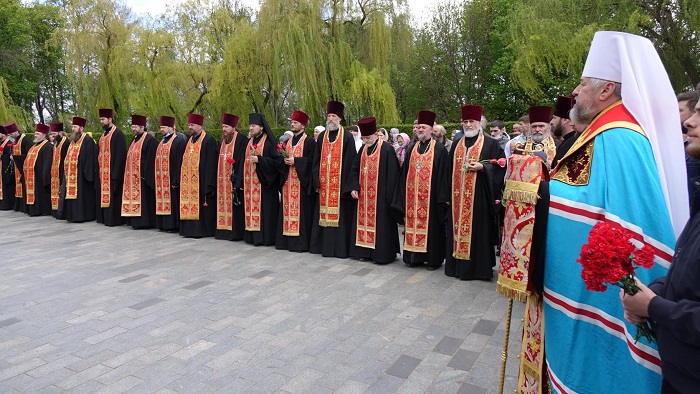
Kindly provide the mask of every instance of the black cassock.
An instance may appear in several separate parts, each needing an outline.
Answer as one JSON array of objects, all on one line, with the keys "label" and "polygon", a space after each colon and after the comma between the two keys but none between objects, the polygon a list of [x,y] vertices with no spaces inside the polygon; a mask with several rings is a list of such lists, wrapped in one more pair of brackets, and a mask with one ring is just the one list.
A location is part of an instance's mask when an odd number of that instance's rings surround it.
[{"label": "black cassock", "polygon": [[557,147],[555,156],[552,161],[551,168],[553,170],[559,162],[574,144],[578,137],[578,133],[575,131],[571,131],[563,137],[563,141]]},{"label": "black cassock", "polygon": [[[505,173],[505,168],[489,163],[482,163],[485,170],[477,172],[475,185],[470,252],[470,260],[457,259],[453,257],[453,221],[451,209],[447,216],[447,251],[445,267],[445,275],[465,280],[475,279],[490,280],[493,276],[493,268],[496,264],[495,246],[500,244],[499,233],[499,223],[497,218],[495,201],[498,191],[502,190]],[[494,159],[505,158],[504,152],[498,142],[485,135],[479,161]],[[474,145],[478,137],[464,137],[454,143],[449,155],[448,182],[452,186],[453,162],[457,144],[464,144],[468,148]]]},{"label": "black cassock", "polygon": [[[393,262],[401,251],[399,242],[397,221],[398,215],[391,207],[400,170],[398,159],[394,150],[389,143],[383,143],[380,151],[378,180],[377,185],[375,248],[372,249],[355,245],[356,241],[356,230],[351,233],[351,257],[371,259],[376,263],[385,264]],[[357,190],[361,199],[363,192],[360,187],[361,158],[367,146],[363,145],[358,153],[353,165],[348,184],[344,186],[346,192]],[[373,154],[377,146],[376,142],[373,146],[369,147],[369,155]],[[352,216],[356,227],[357,221],[357,208]]]},{"label": "black cassock", "polygon": [[[198,238],[205,237],[214,237],[216,228],[216,197],[217,175],[217,160],[219,152],[219,148],[215,138],[208,134],[203,137],[200,153],[199,172],[199,220],[180,220],[179,235],[186,237]],[[202,134],[197,137],[190,136],[188,140],[192,140],[195,144]]]},{"label": "black cassock", "polygon": [[[261,231],[245,231],[244,240],[246,243],[250,243],[256,246],[261,245],[274,245],[277,228],[277,224],[279,211],[279,175],[276,164],[278,156],[275,140],[268,136],[264,144],[262,156],[258,156],[258,161],[256,165],[256,174],[261,185]],[[263,135],[253,138],[253,144],[258,144]]]},{"label": "black cassock", "polygon": [[82,143],[80,149],[77,166],[77,199],[65,199],[64,210],[66,221],[76,223],[91,221],[95,220],[98,203],[97,196],[95,190],[99,181],[97,180],[98,174],[98,166],[97,161],[98,149],[96,144],[92,137],[85,135]]},{"label": "black cassock", "polygon": [[15,176],[14,167],[12,167],[12,147],[8,146],[9,142],[9,139],[6,145],[2,150],[1,155],[1,160],[0,173],[3,193],[3,197],[0,201],[0,210],[6,211],[14,209],[15,201]]},{"label": "black cassock", "polygon": [[[339,220],[338,227],[323,227],[319,226],[320,212],[320,193],[317,200],[314,212],[309,252],[327,257],[347,258],[350,254],[352,232],[356,231],[353,218],[356,202],[349,193],[341,193],[339,210]],[[341,192],[348,181],[357,152],[352,134],[344,129],[343,140],[342,165],[341,176]],[[331,143],[338,138],[338,131],[324,131],[318,136],[314,158],[312,177],[311,192],[314,192],[320,188],[320,168],[321,162],[326,162],[326,158],[321,157],[324,138],[327,132]]]},{"label": "black cassock", "polygon": [[[26,135],[22,139],[20,149],[21,155],[17,156],[13,155],[14,163],[15,168],[19,171],[20,175],[20,179],[16,179],[16,182],[21,182],[22,186],[22,198],[15,197],[15,201],[14,210],[20,212],[28,213],[28,208],[26,204],[26,183],[24,179],[23,180],[24,168],[23,170],[24,161],[29,150],[33,146],[33,142]],[[12,193],[15,194],[14,189],[12,189]]]},{"label": "black cassock", "polygon": [[139,136],[135,137],[131,144],[137,143],[140,138],[145,138],[141,150],[140,166],[141,174],[141,217],[129,217],[125,218],[128,225],[135,229],[155,228],[155,157],[158,141],[146,131]]},{"label": "black cassock", "polygon": [[[442,143],[435,143],[431,182],[427,249],[426,253],[403,251],[403,260],[406,265],[412,266],[421,265],[426,262],[429,268],[437,268],[441,266],[445,258],[445,245],[446,241],[445,222],[449,209],[449,203],[451,199],[451,190],[448,175],[449,157],[446,149]],[[411,155],[414,149],[419,149],[418,153],[423,153],[427,151],[430,140],[423,142],[417,142],[407,150],[404,163],[398,179],[392,207],[400,212],[401,219],[405,219],[406,205],[406,182],[409,168],[417,163],[411,163]]]},{"label": "black cassock", "polygon": [[[96,218],[98,223],[103,223],[107,226],[118,226],[124,224],[124,220],[121,215],[121,208],[123,184],[126,158],[127,152],[125,138],[123,132],[115,127],[114,134],[111,138],[110,143],[110,203],[108,208],[101,208],[101,181],[98,173],[96,194],[97,192],[97,207]],[[109,131],[105,131],[103,135],[105,137],[109,136]]]},{"label": "black cassock", "polygon": [[164,137],[161,143],[167,143],[173,138],[169,153],[170,184],[171,202],[171,211],[170,215],[156,215],[155,220],[155,227],[160,230],[164,231],[177,232],[180,226],[179,213],[180,190],[179,190],[182,159],[186,143],[187,142],[173,133]]},{"label": "black cassock", "polygon": [[54,141],[54,148],[57,149],[60,142],[63,141],[63,143],[60,148],[59,171],[59,199],[58,210],[51,210],[51,215],[58,219],[63,220],[65,219],[64,205],[65,203],[65,182],[64,163],[68,148],[70,144],[70,140],[66,137],[59,137],[62,139],[59,141]]},{"label": "black cassock", "polygon": [[[53,145],[47,140],[39,150],[34,167],[34,204],[27,204],[28,212],[30,216],[45,216],[51,214],[51,164],[53,156]],[[41,143],[36,143],[37,146]]]},{"label": "black cassock", "polygon": [[[289,236],[283,235],[283,213],[284,194],[282,193],[278,222],[276,240],[275,245],[276,249],[293,251],[298,252],[305,252],[309,250],[314,209],[318,196],[316,192],[311,187],[312,171],[313,163],[316,147],[316,141],[311,137],[306,137],[303,147],[296,147],[303,149],[301,157],[295,157],[293,166],[285,165],[283,156],[278,159],[278,168],[281,177],[280,190],[286,182],[291,170],[295,171],[300,182],[299,221],[299,236]],[[294,145],[299,143],[303,134],[296,135],[287,142]]]},{"label": "black cassock", "polygon": [[[230,181],[232,182],[234,195],[232,201],[234,203],[232,210],[232,230],[221,230],[217,229],[215,235],[216,239],[239,241],[244,239],[245,229],[245,208],[243,194],[243,177],[238,174],[242,174],[248,137],[242,133],[236,132],[235,144],[233,150],[233,158],[235,161]],[[237,201],[239,205],[234,205]]]}]

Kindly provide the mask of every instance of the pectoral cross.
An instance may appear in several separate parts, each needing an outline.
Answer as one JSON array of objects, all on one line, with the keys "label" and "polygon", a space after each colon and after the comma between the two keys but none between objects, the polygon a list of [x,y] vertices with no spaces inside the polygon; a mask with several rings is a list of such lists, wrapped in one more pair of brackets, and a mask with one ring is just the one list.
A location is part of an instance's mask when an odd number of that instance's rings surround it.
[{"label": "pectoral cross", "polygon": [[422,164],[420,162],[416,165],[416,169],[417,173],[421,173],[420,172],[422,168]]}]

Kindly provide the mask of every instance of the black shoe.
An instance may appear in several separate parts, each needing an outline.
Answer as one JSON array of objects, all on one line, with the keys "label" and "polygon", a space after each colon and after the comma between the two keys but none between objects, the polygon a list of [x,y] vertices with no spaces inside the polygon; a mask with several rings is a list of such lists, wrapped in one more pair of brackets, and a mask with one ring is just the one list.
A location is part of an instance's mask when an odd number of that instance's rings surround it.
[{"label": "black shoe", "polygon": [[427,270],[430,271],[434,271],[438,269],[439,268],[441,267],[433,266],[427,266]]}]

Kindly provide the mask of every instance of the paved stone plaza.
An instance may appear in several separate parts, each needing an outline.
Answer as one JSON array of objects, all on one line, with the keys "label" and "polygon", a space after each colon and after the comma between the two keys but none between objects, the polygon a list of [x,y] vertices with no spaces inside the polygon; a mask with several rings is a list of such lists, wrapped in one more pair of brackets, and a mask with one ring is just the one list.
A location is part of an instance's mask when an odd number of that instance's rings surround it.
[{"label": "paved stone plaza", "polygon": [[[351,259],[326,258],[212,239],[194,240],[152,230],[133,230],[127,227],[109,228],[95,223],[71,224],[48,217],[31,218],[17,212],[0,212],[2,260],[0,282],[0,393],[74,392],[253,393],[498,393],[507,300],[495,291],[495,282],[463,282],[423,268],[408,268],[399,260],[385,267]],[[514,392],[523,304],[515,302],[505,392]]]}]

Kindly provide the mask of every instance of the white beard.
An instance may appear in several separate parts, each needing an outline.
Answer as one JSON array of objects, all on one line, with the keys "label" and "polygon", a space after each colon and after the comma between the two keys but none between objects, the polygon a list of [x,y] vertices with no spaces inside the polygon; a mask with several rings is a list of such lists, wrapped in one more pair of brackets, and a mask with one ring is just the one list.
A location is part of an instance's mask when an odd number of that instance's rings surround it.
[{"label": "white beard", "polygon": [[478,128],[477,130],[469,131],[464,131],[464,136],[468,138],[471,138],[476,136],[479,132]]},{"label": "white beard", "polygon": [[334,131],[339,130],[340,126],[340,123],[328,122],[327,123],[327,130],[332,131]]}]

